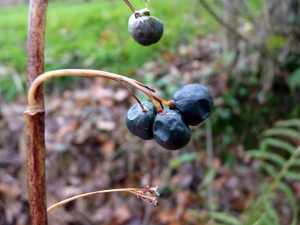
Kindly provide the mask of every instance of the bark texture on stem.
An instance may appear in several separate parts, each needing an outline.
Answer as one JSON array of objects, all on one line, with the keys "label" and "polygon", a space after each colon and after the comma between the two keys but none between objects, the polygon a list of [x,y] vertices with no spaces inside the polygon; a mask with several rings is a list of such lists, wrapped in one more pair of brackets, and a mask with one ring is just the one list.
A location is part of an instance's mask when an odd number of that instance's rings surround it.
[{"label": "bark texture on stem", "polygon": [[[45,157],[44,124],[45,116],[44,112],[40,112],[34,115],[26,114],[27,157],[28,175],[29,201],[30,206],[31,222],[32,225],[47,225],[47,215],[45,170]],[[46,13],[48,0],[30,0],[30,8],[28,32],[28,90],[38,75],[44,73],[44,51],[45,29]],[[35,95],[36,102],[42,109],[44,106],[43,87],[40,85]]]},{"label": "bark texture on stem", "polygon": [[28,187],[31,221],[31,225],[47,225],[47,215],[46,208],[47,210],[46,199],[46,193],[45,170],[45,159],[44,136],[44,112],[41,112],[34,115],[24,114],[26,115],[27,145],[27,156],[28,178]]}]

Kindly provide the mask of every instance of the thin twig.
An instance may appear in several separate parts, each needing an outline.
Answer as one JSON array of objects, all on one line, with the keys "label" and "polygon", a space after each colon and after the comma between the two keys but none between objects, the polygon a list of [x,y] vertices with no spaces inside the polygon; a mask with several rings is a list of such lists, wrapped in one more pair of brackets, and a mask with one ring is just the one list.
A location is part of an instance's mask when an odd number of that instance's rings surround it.
[{"label": "thin twig", "polygon": [[[211,125],[210,118],[207,118],[205,122],[206,143],[207,164],[207,168],[212,169],[213,167],[213,141],[212,130]],[[213,204],[212,206],[214,193],[213,189],[213,185],[212,180],[208,183],[207,188],[207,193],[208,209],[211,210],[213,209]]]},{"label": "thin twig", "polygon": [[86,193],[82,194],[72,197],[69,198],[59,202],[51,206],[47,209],[47,213],[49,214],[51,212],[55,209],[69,202],[80,198],[97,194],[105,193],[118,192],[129,192],[135,195],[143,200],[147,200],[151,203],[156,204],[156,198],[154,197],[145,195],[145,193],[147,193],[159,195],[159,194],[157,191],[157,187],[148,187],[146,188],[132,188],[114,189],[104,190]]},{"label": "thin twig", "polygon": [[[207,4],[205,0],[199,0],[199,2],[211,15],[215,20],[231,32],[232,32],[239,38],[247,43],[251,43],[253,48],[260,52],[261,54],[265,54],[268,57],[273,60],[276,65],[278,62],[278,60],[276,56],[271,53],[270,52],[266,47],[264,41],[264,39],[262,39],[262,42],[257,44],[251,42],[251,40],[246,37],[242,35],[234,28],[229,24],[223,21],[211,7]],[[270,1],[270,5],[272,3],[272,7],[274,7],[275,3]],[[267,5],[266,8],[268,5],[267,3]]]},{"label": "thin twig", "polygon": [[143,112],[144,111],[146,110],[144,106],[143,106],[141,102],[135,94],[122,82],[120,82],[125,89],[134,97],[140,106]]},{"label": "thin twig", "polygon": [[253,14],[251,9],[247,1],[246,0],[242,0],[242,4],[244,5],[245,10],[248,15],[249,18],[257,31],[258,31],[258,25]]},{"label": "thin twig", "polygon": [[238,32],[237,31],[237,30],[227,23],[222,20],[211,7],[207,4],[205,0],[199,0],[200,4],[208,11],[215,20],[231,32],[235,34],[236,36],[245,41],[247,41],[247,38],[242,35]]},{"label": "thin twig", "polygon": [[127,0],[124,0],[125,3],[130,7],[133,12],[136,12],[135,8],[133,7],[131,3]]}]

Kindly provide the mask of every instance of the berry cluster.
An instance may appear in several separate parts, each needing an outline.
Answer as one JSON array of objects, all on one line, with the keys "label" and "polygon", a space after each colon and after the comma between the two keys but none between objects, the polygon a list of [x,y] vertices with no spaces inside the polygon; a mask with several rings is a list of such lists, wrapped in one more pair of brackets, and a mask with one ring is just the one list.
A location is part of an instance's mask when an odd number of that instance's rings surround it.
[{"label": "berry cluster", "polygon": [[[140,88],[142,87],[154,92],[154,90],[140,83],[137,83],[139,89],[149,97],[153,102],[140,102],[134,94],[129,90],[131,94],[135,97],[138,103],[131,107],[127,113],[126,124],[129,130],[135,135],[145,140],[155,139],[159,145],[170,150],[176,150],[181,148],[187,144],[191,137],[191,132],[189,126],[196,126],[207,118],[211,112],[213,104],[213,100],[210,92],[205,86],[196,83],[186,85],[177,90],[170,101],[165,101],[156,97]],[[128,22],[128,28],[131,35],[135,41],[142,45],[147,46],[158,42],[162,36],[164,28],[162,21],[150,15],[150,11],[146,8],[138,11],[134,9],[129,0],[124,0],[127,5],[131,8],[134,13],[131,16]],[[164,110],[162,103],[170,107],[168,110]],[[145,0],[146,4],[149,0]]]},{"label": "berry cluster", "polygon": [[209,117],[213,106],[213,100],[210,91],[204,85],[197,83],[186,85],[177,90],[170,101],[166,102],[170,109],[165,110],[161,107],[158,111],[152,102],[147,102],[137,103],[129,109],[126,119],[126,123],[129,130],[135,135],[145,140],[155,139],[159,145],[169,150],[176,150],[182,148],[190,141],[191,133],[189,126],[196,126]]}]

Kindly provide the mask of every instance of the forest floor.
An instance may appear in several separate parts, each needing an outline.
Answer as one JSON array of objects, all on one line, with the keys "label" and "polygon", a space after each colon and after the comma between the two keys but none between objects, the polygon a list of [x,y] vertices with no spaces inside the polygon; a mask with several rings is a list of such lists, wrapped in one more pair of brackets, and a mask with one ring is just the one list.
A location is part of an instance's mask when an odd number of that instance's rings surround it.
[{"label": "forest floor", "polygon": [[[156,206],[127,193],[101,194],[71,202],[49,213],[49,224],[64,224],[75,225],[79,224],[128,225],[152,224],[159,225],[182,225],[221,224],[223,218],[212,218],[211,210],[230,214],[243,222],[251,203],[256,199],[260,191],[258,187],[262,181],[267,183],[273,180],[269,177],[263,177],[259,169],[258,162],[248,157],[243,145],[235,144],[221,151],[234,152],[236,160],[230,165],[221,156],[219,148],[213,146],[213,157],[209,156],[206,147],[194,138],[188,146],[178,151],[168,151],[158,146],[154,140],[143,141],[131,134],[125,124],[125,118],[128,108],[135,103],[135,99],[117,83],[99,78],[93,79],[82,79],[81,86],[61,92],[53,92],[45,97],[46,119],[46,154],[47,202],[49,206],[69,197],[88,192],[116,188],[157,186],[160,195]],[[26,98],[21,96],[14,102],[9,104],[0,99],[0,203],[0,224],[6,225],[11,224],[25,225],[29,222],[28,205],[25,136],[25,123],[23,113],[26,107]],[[204,46],[206,50],[205,57],[208,62],[218,57],[216,43],[212,37],[197,40],[193,45],[183,45],[178,48],[178,54],[166,54],[164,63],[152,61],[146,64],[138,73],[142,76],[146,74],[153,77],[162,76],[162,71],[168,71],[171,80],[194,81],[205,64],[196,60]],[[215,99],[215,107],[218,107],[218,95],[226,85],[226,79],[211,80],[208,84]],[[281,224],[288,224],[292,215],[289,207],[285,205],[279,211]],[[206,132],[205,126],[202,124],[192,129],[193,135]],[[300,182],[293,182],[294,193],[300,199]],[[234,220],[225,224],[237,224]]]}]

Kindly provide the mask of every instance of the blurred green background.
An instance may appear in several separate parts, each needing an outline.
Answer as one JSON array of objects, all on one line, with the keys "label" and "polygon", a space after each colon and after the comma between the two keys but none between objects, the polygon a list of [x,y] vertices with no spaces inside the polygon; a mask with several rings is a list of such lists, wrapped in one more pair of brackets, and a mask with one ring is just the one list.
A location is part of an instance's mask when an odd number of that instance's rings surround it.
[{"label": "blurred green background", "polygon": [[[105,186],[90,179],[91,175],[105,180],[108,187],[131,186],[138,186],[146,180],[159,183],[162,188],[161,205],[154,209],[142,209],[139,215],[130,207],[132,218],[122,219],[122,211],[107,221],[99,217],[89,220],[75,217],[73,205],[64,208],[69,213],[74,213],[70,224],[90,224],[94,221],[100,221],[104,224],[147,224],[147,212],[156,212],[151,224],[249,224],[299,224],[300,184],[299,167],[300,115],[300,3],[296,0],[210,0],[183,1],[179,0],[152,0],[147,4],[152,14],[164,22],[164,33],[162,39],[156,44],[146,47],[139,45],[131,38],[127,28],[127,23],[132,11],[122,0],[106,1],[49,1],[47,16],[45,54],[45,71],[67,68],[94,69],[112,72],[134,78],[156,89],[160,97],[169,99],[178,87],[187,83],[198,82],[205,84],[211,91],[214,99],[214,108],[210,118],[198,127],[191,127],[193,135],[190,144],[178,152],[166,152],[153,141],[142,141],[130,136],[122,117],[134,101],[131,97],[113,97],[120,90],[118,84],[76,77],[58,78],[45,83],[48,130],[46,130],[49,162],[58,164],[57,169],[49,172],[49,196],[56,201],[66,195],[53,191],[56,187],[79,186],[84,191]],[[25,177],[20,168],[24,165],[24,120],[21,116],[26,104],[28,4],[0,8],[0,152],[3,156],[0,162],[0,181],[6,182],[4,173],[16,179],[15,186],[20,186]],[[114,211],[118,201],[106,199],[88,201],[89,209],[95,216],[97,207],[106,206]],[[5,209],[5,189],[0,184],[0,213],[9,214],[9,207]],[[145,7],[145,1],[132,0],[133,7],[140,9]],[[103,118],[110,123],[103,128],[97,122]],[[22,194],[16,202],[27,201]],[[142,100],[148,99],[140,93],[136,94]],[[20,157],[20,164],[14,162],[14,157]],[[58,221],[59,214],[53,215],[53,220]],[[107,128],[115,123],[116,129]],[[68,219],[64,219],[59,224],[65,224]],[[85,172],[76,171],[77,166]],[[96,90],[102,90],[104,94],[99,94]],[[91,91],[93,95],[89,95],[84,91]],[[136,223],[134,219],[144,217]]]},{"label": "blurred green background", "polygon": [[[132,13],[131,9],[122,1],[93,1],[89,2],[79,1],[50,1],[47,16],[45,58],[45,71],[66,68],[74,68],[105,69],[110,71],[128,76],[132,76],[135,74],[134,70],[140,67],[148,61],[161,58],[164,52],[175,52],[178,45],[183,42],[189,42],[196,36],[202,34],[213,33],[218,24],[212,20],[207,12],[201,9],[196,1],[187,2],[177,1],[162,1],[158,3],[149,3],[150,10],[153,15],[159,17],[165,24],[164,34],[159,45],[153,45],[146,48],[135,43],[128,33],[127,24],[129,18]],[[26,67],[27,63],[26,56],[27,25],[28,11],[28,6],[24,5],[0,9],[1,18],[0,25],[1,34],[0,39],[1,52],[0,57],[0,62],[2,66],[6,66],[17,70],[24,85],[26,78]],[[18,94],[10,78],[1,77],[1,83],[6,84],[11,88],[2,88],[1,92],[8,100],[12,100]],[[145,7],[145,2],[136,1],[134,3],[137,10]],[[159,7],[151,7],[151,4],[159,4]]]}]

